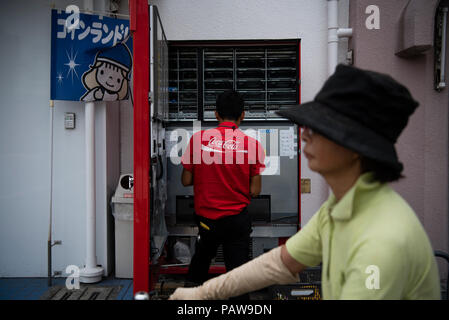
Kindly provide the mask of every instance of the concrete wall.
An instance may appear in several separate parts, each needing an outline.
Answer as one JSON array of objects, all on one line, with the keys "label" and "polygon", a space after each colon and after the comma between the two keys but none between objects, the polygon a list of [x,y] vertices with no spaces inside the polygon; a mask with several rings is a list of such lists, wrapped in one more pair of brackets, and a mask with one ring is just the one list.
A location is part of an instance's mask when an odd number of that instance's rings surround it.
[{"label": "concrete wall", "polygon": [[[432,48],[421,55],[411,58],[400,58],[394,54],[401,34],[399,22],[402,14],[409,1],[405,0],[392,1],[384,0],[358,0],[350,2],[350,26],[355,29],[354,36],[350,42],[350,48],[354,49],[355,66],[387,73],[408,87],[415,99],[421,104],[410,118],[408,125],[399,139],[397,145],[398,154],[405,167],[404,174],[406,178],[392,185],[408,202],[414,209],[425,228],[435,249],[448,250],[448,93],[448,89],[438,92],[433,89],[434,65],[434,53]],[[365,26],[365,21],[368,16],[365,12],[367,5],[377,5],[380,10],[380,30],[368,30]],[[434,17],[435,5],[436,1],[429,1],[427,9],[431,12],[430,16]],[[425,21],[433,27],[434,23],[433,18]],[[417,15],[429,16],[428,13],[419,11]]]},{"label": "concrete wall", "polygon": [[[47,275],[47,245],[50,199],[50,110],[49,105],[50,83],[50,63],[51,9],[49,0],[33,0],[3,1],[0,16],[0,35],[3,40],[0,62],[4,75],[1,81],[0,94],[2,98],[0,113],[0,277],[26,277]],[[54,147],[53,240],[62,240],[62,245],[53,247],[53,270],[65,271],[67,265],[83,266],[85,253],[85,202],[84,103],[56,101],[54,111]],[[96,107],[96,183],[97,255],[98,263],[104,265],[106,274],[111,271],[111,248],[107,246],[111,233],[111,219],[109,202],[120,172],[119,143],[119,104],[99,103]],[[64,130],[64,112],[74,112],[76,116],[76,130]],[[70,4],[83,5],[82,1],[61,1],[54,1],[56,8],[64,8]],[[102,1],[95,1],[95,9],[101,10]]]}]

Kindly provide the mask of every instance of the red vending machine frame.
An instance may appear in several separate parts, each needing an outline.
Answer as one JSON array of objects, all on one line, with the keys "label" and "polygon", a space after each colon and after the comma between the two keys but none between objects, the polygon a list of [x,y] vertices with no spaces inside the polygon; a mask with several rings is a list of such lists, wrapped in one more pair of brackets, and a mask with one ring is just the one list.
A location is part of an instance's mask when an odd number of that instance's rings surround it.
[{"label": "red vending machine frame", "polygon": [[134,136],[134,219],[133,225],[134,229],[133,252],[133,294],[139,291],[149,292],[151,279],[150,278],[150,172],[150,120],[148,95],[150,90],[150,81],[149,26],[149,8],[147,0],[129,0],[130,24],[130,28],[133,38],[133,96],[134,102],[133,106]]},{"label": "red vending machine frame", "polygon": [[[134,234],[133,245],[133,294],[140,291],[149,292],[154,286],[158,271],[165,273],[185,273],[187,268],[172,268],[168,270],[157,270],[160,268],[152,268],[150,252],[150,145],[151,138],[149,93],[150,89],[150,25],[149,6],[147,0],[129,0],[130,24],[130,29],[133,39],[133,97],[134,101],[133,108],[134,134],[134,217],[133,230]],[[301,133],[298,129],[298,230],[301,226]],[[298,41],[298,68],[299,78],[301,74],[300,67],[301,45]],[[224,268],[211,266],[210,273],[224,273]],[[299,79],[298,88],[298,102],[301,103],[301,87]],[[279,244],[283,243],[288,239],[280,237]]]}]

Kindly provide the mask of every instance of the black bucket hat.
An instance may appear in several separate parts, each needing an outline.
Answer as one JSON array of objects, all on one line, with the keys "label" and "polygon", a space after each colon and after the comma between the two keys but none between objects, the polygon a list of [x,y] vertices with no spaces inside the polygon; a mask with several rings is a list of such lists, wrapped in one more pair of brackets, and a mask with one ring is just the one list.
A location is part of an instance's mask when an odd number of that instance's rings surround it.
[{"label": "black bucket hat", "polygon": [[420,104],[413,99],[408,89],[388,75],[340,64],[333,75],[328,79],[313,101],[276,112],[281,116],[286,118],[301,126],[306,126],[329,139],[342,146],[354,151],[363,156],[378,161],[399,172],[403,170],[403,165],[398,160],[397,154],[394,146],[399,136],[407,124],[409,117]]}]

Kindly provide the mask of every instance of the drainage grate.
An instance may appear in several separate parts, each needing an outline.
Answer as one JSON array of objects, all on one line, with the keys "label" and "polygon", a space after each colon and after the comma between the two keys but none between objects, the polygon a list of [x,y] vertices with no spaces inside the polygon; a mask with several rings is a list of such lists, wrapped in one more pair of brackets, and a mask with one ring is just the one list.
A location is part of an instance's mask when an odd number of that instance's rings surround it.
[{"label": "drainage grate", "polygon": [[115,300],[123,286],[100,286],[84,285],[80,285],[80,289],[76,289],[70,290],[63,286],[56,286],[52,287],[46,292],[42,295],[41,300]]}]

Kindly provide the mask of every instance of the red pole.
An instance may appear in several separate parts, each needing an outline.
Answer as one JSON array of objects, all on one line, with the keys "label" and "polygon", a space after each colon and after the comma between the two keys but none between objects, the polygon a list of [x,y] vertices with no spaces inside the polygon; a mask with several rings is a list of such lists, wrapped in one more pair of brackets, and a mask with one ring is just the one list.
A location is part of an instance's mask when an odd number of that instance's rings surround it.
[{"label": "red pole", "polygon": [[147,0],[129,0],[130,22],[130,27],[133,37],[133,92],[134,104],[133,108],[134,126],[134,229],[133,274],[133,293],[140,291],[149,292],[150,274],[149,275],[150,249],[150,195],[149,184],[150,178],[149,174],[150,162],[150,134],[149,103],[148,99],[149,89],[149,9]]},{"label": "red pole", "polygon": [[[299,181],[298,200],[298,229],[299,231],[302,227],[301,222],[301,196],[302,198],[301,187],[302,183],[301,182],[301,158],[302,154],[301,145],[301,130],[298,126],[298,136],[297,140],[298,156],[298,177]],[[301,101],[301,43],[299,40],[298,47],[298,75],[299,79],[298,90],[298,102],[300,105]]]}]

